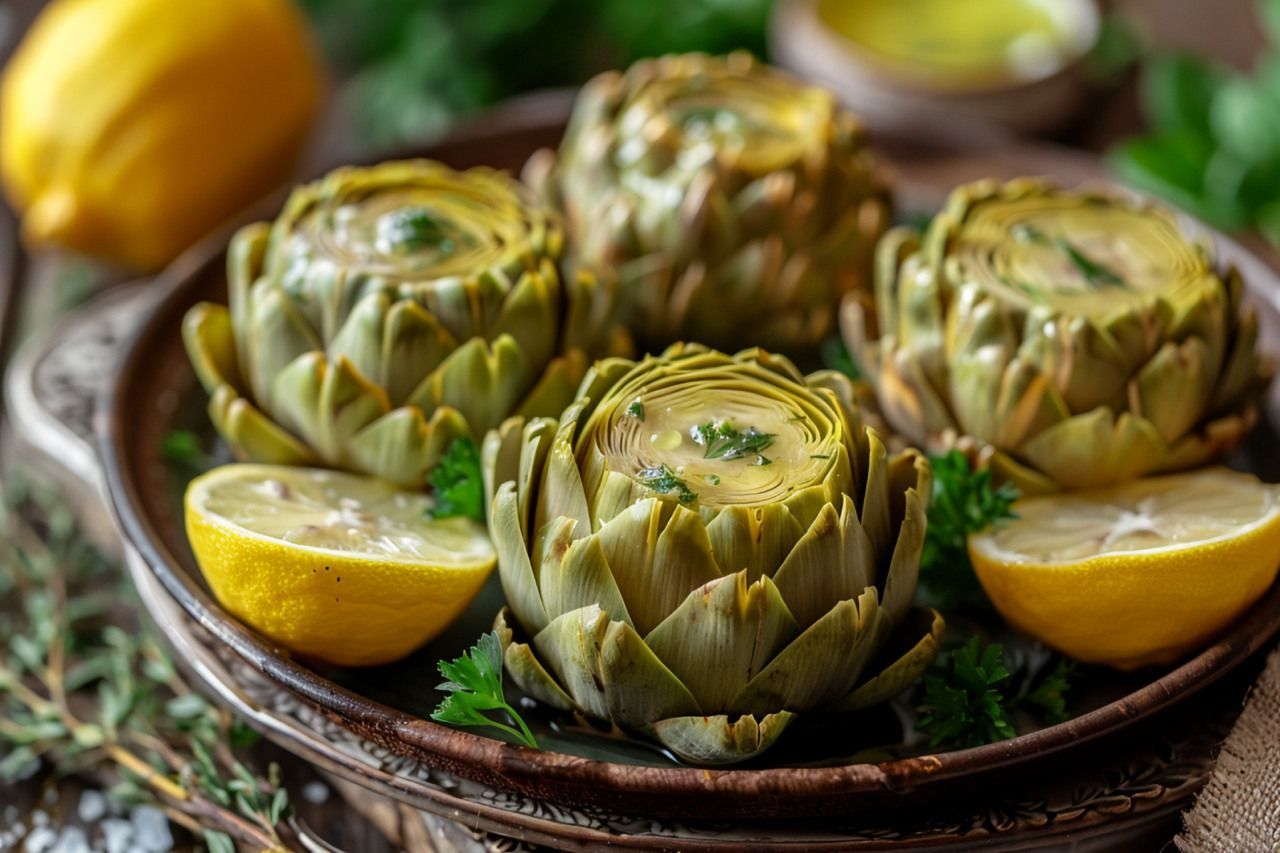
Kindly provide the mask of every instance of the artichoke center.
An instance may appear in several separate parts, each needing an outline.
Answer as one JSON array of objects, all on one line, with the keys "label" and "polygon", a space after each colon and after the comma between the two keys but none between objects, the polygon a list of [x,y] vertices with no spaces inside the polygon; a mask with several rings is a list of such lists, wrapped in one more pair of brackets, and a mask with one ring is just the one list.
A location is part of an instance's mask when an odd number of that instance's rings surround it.
[{"label": "artichoke center", "polygon": [[[665,172],[670,168],[669,178],[686,182],[708,163],[727,162],[756,176],[791,167],[803,160],[814,144],[826,139],[834,112],[834,103],[821,89],[797,87],[792,81],[772,75],[758,74],[747,77],[726,76],[654,81],[619,119],[619,130],[625,140],[618,149],[618,164],[625,169]],[[653,145],[666,149],[664,156],[653,156]]]},{"label": "artichoke center", "polygon": [[523,222],[494,201],[471,195],[462,187],[453,192],[443,187],[421,187],[398,192],[382,192],[340,205],[334,212],[332,226],[328,230],[316,223],[311,235],[338,258],[386,274],[440,277],[459,275],[498,264],[511,245],[520,245],[526,238]]},{"label": "artichoke center", "polygon": [[673,495],[683,503],[707,506],[756,505],[783,500],[797,490],[821,483],[836,457],[835,442],[814,421],[815,414],[796,400],[770,397],[742,386],[714,388],[699,387],[655,389],[653,393],[642,392],[628,405],[615,409],[597,442],[610,470],[626,473],[656,493]]},{"label": "artichoke center", "polygon": [[458,245],[457,240],[464,235],[430,208],[421,206],[414,206],[391,211],[382,215],[377,219],[375,246],[381,254],[402,256],[420,252],[434,252],[444,255],[451,254]]},{"label": "artichoke center", "polygon": [[1172,298],[1194,294],[1206,271],[1205,262],[1169,214],[1101,200],[1067,196],[986,201],[970,212],[952,256],[959,265],[960,281],[979,281],[1008,301],[1025,306],[1044,304],[1071,315],[1100,318],[1147,304],[1155,297]]}]

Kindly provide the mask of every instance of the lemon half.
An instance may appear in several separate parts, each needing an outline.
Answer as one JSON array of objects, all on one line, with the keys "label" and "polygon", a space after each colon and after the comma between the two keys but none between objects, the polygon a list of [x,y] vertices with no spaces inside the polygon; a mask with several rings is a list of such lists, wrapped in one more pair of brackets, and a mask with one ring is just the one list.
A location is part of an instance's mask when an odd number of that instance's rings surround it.
[{"label": "lemon half", "polygon": [[379,480],[326,470],[266,465],[236,464],[219,467],[192,481],[185,498],[186,525],[191,548],[214,595],[228,611],[272,640],[300,655],[350,667],[395,661],[434,638],[458,616],[478,592],[497,561],[484,525],[462,518],[431,520],[426,515],[433,503],[426,495],[402,491]]},{"label": "lemon half", "polygon": [[1280,490],[1248,474],[1217,468],[1152,478],[1110,488],[1055,495],[1019,501],[1014,508],[1019,517],[970,538],[969,549],[974,568],[990,600],[1011,625],[1078,660],[1129,670],[1143,665],[1169,663],[1204,644],[1258,600],[1274,581],[1280,562]]}]

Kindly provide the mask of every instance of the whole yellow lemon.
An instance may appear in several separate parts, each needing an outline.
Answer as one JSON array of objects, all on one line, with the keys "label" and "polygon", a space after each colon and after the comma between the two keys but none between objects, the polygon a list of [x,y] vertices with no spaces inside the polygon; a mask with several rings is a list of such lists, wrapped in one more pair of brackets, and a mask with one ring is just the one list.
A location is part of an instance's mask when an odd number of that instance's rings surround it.
[{"label": "whole yellow lemon", "polygon": [[154,270],[287,178],[320,102],[322,72],[301,12],[288,0],[53,0],[40,14],[6,68],[0,90],[0,170],[8,196],[23,217],[24,236],[32,245],[55,244],[139,269]]}]

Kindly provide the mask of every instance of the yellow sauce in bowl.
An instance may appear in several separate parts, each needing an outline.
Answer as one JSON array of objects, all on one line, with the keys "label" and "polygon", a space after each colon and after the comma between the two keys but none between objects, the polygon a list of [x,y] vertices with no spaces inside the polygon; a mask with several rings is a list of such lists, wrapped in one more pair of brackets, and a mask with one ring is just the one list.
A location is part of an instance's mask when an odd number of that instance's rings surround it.
[{"label": "yellow sauce in bowl", "polygon": [[1097,34],[1097,9],[1087,0],[818,0],[818,15],[828,28],[853,43],[873,61],[898,75],[939,88],[968,89],[1005,85],[1042,78],[1057,72],[1089,48]]}]

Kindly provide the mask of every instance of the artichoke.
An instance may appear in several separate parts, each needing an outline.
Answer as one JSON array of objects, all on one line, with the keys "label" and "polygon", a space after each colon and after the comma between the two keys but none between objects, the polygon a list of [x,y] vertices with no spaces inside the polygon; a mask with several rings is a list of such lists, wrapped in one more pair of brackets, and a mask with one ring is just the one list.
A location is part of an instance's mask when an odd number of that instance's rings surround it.
[{"label": "artichoke", "polygon": [[589,82],[579,96],[558,154],[543,150],[526,167],[525,179],[564,214],[573,249],[586,263],[618,270],[625,321],[650,348],[685,339],[736,348],[746,326],[755,344],[776,349],[804,349],[819,343],[834,327],[840,295],[863,287],[869,291],[874,243],[891,221],[889,192],[879,178],[858,122],[823,89],[804,85],[740,52],[721,59],[694,53],[641,61],[624,73],[608,72]]},{"label": "artichoke", "polygon": [[266,463],[326,465],[371,474],[405,486],[419,486],[454,438],[482,435],[512,414],[551,415],[564,410],[593,357],[627,349],[613,326],[616,285],[562,263],[564,236],[559,221],[514,180],[488,168],[459,172],[430,161],[410,161],[339,170],[294,191],[277,221],[244,227],[233,239],[227,258],[231,308],[205,303],[191,309],[183,326],[188,352],[210,397],[211,420],[241,456]]},{"label": "artichoke", "polygon": [[1211,248],[1187,238],[1174,214],[1162,207],[1106,190],[1065,190],[1041,179],[1020,179],[1003,184],[985,181],[959,187],[925,233],[898,227],[885,236],[878,248],[874,318],[859,303],[847,301],[842,320],[846,342],[874,386],[886,420],[909,440],[934,451],[960,442],[978,450],[999,475],[1030,493],[1113,484],[1152,473],[1198,466],[1236,446],[1257,418],[1255,402],[1264,374],[1257,352],[1257,319],[1241,302],[1242,284],[1236,269],[1216,270]]},{"label": "artichoke", "polygon": [[804,377],[787,359],[756,349],[730,356],[695,345],[677,344],[657,358],[602,360],[587,374],[576,400],[559,419],[511,419],[486,437],[482,455],[492,502],[491,526],[508,606],[497,618],[507,670],[523,690],[542,702],[649,734],[682,758],[702,765],[737,762],[762,753],[802,712],[855,710],[887,699],[913,681],[935,656],[942,623],[936,613],[912,610],[931,484],[929,463],[916,450],[890,456],[876,432],[862,425],[849,380],[829,370]]}]

